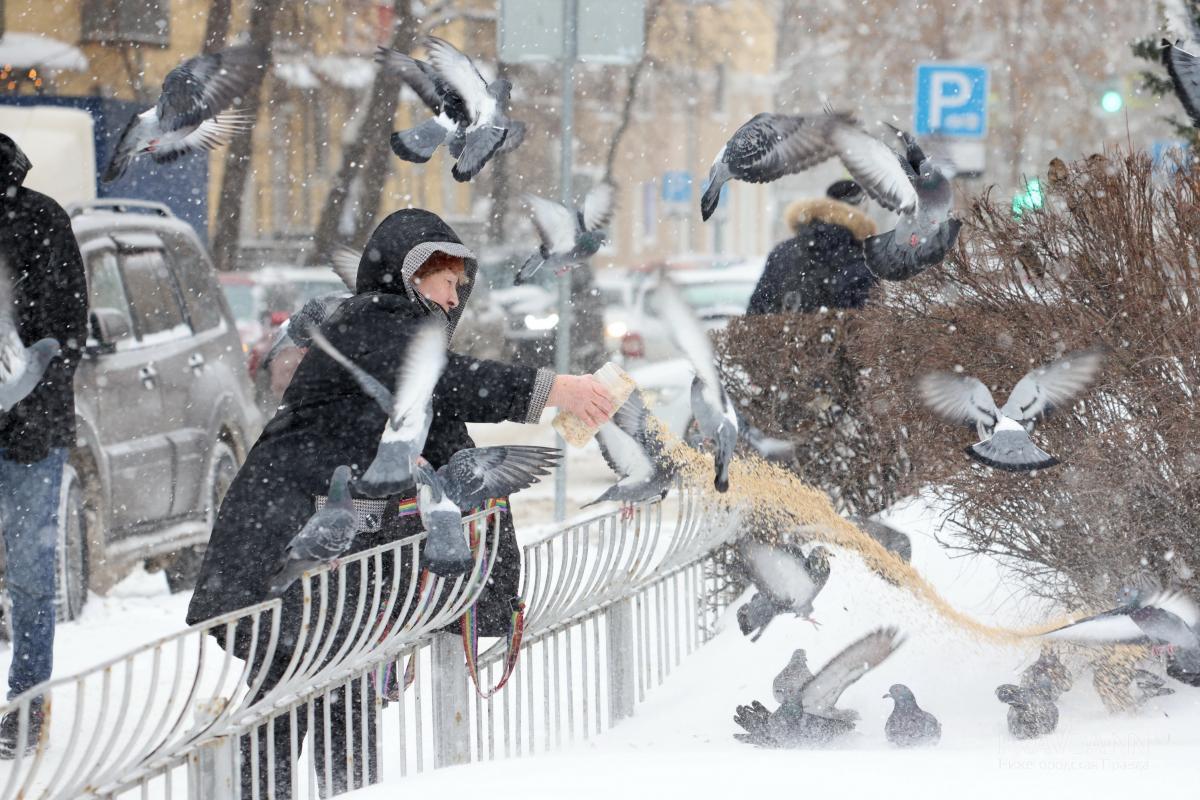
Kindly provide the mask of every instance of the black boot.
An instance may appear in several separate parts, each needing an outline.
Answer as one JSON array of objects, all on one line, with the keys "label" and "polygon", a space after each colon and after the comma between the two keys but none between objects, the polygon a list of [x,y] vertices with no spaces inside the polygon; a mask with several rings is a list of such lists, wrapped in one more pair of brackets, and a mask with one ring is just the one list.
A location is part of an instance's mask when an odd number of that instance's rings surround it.
[{"label": "black boot", "polygon": [[40,739],[44,717],[43,698],[32,700],[29,707],[26,737],[23,744],[18,742],[20,723],[20,709],[9,712],[0,719],[0,760],[11,760],[16,758],[19,752],[29,756],[34,752]]}]

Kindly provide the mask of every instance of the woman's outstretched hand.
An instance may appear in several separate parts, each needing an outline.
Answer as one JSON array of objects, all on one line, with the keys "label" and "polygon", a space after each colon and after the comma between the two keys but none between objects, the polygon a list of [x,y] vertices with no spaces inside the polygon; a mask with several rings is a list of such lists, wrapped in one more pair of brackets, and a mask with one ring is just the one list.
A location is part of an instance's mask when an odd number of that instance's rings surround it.
[{"label": "woman's outstretched hand", "polygon": [[573,413],[590,426],[597,427],[606,422],[612,416],[614,409],[610,395],[601,383],[592,375],[575,376],[571,375],[560,375],[555,378],[546,405]]}]

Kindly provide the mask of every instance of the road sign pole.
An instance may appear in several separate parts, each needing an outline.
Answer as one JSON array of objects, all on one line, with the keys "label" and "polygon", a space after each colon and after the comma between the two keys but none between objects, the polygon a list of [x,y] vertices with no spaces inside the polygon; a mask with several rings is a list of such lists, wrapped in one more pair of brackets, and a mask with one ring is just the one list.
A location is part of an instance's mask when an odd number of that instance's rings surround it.
[{"label": "road sign pole", "polygon": [[[574,208],[572,193],[573,158],[574,71],[578,53],[578,0],[564,0],[563,27],[560,194],[561,202],[568,208]],[[569,374],[571,370],[570,356],[572,308],[571,303],[571,275],[568,269],[558,278],[558,321],[555,340],[555,369],[558,374]],[[562,521],[566,516],[567,486],[567,459],[564,454],[556,469],[555,488],[555,521]],[[566,441],[559,435],[557,439],[558,447],[566,451]]]}]

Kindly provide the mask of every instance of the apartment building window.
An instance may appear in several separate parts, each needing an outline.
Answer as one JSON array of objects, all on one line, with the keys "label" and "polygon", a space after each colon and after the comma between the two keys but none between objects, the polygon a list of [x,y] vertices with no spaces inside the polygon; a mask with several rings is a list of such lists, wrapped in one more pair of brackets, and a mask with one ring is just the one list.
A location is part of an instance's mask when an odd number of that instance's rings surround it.
[{"label": "apartment building window", "polygon": [[135,44],[167,47],[170,43],[170,0],[82,0],[81,42],[116,45],[128,45]]}]

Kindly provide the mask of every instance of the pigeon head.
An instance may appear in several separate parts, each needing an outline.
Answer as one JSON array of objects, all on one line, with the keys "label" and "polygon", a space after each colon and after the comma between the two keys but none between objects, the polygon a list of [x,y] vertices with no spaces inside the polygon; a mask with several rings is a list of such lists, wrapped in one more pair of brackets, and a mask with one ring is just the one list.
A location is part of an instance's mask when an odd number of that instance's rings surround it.
[{"label": "pigeon head", "polygon": [[327,501],[331,504],[348,504],[351,500],[349,489],[349,482],[351,478],[351,468],[346,465],[339,465],[334,471],[331,477]]},{"label": "pigeon head", "polygon": [[888,693],[883,696],[883,699],[891,698],[899,704],[908,702],[915,703],[915,696],[911,690],[904,684],[893,684],[890,688]]},{"label": "pigeon head", "polygon": [[38,341],[28,349],[31,365],[31,367],[38,371],[44,370],[45,366],[54,358],[60,354],[61,348],[57,340],[50,338],[45,338]]},{"label": "pigeon head", "polygon": [[511,96],[512,84],[510,80],[500,78],[494,81],[488,87],[491,94],[502,104],[509,102]]},{"label": "pigeon head", "polygon": [[158,135],[154,121],[145,119],[142,115],[134,115],[129,121],[118,140],[106,170],[102,178],[103,182],[112,182],[122,176],[135,156],[153,151]]},{"label": "pigeon head", "polygon": [[578,235],[577,242],[578,248],[590,256],[595,254],[607,241],[607,234],[602,231],[585,231]]},{"label": "pigeon head", "polygon": [[998,687],[995,691],[997,698],[1002,702],[1011,706],[1019,707],[1023,707],[1027,704],[1025,692],[1018,686],[1010,684],[1006,684]]},{"label": "pigeon head", "polygon": [[800,648],[794,651],[789,662],[789,666],[799,668],[808,668],[806,649]]}]

